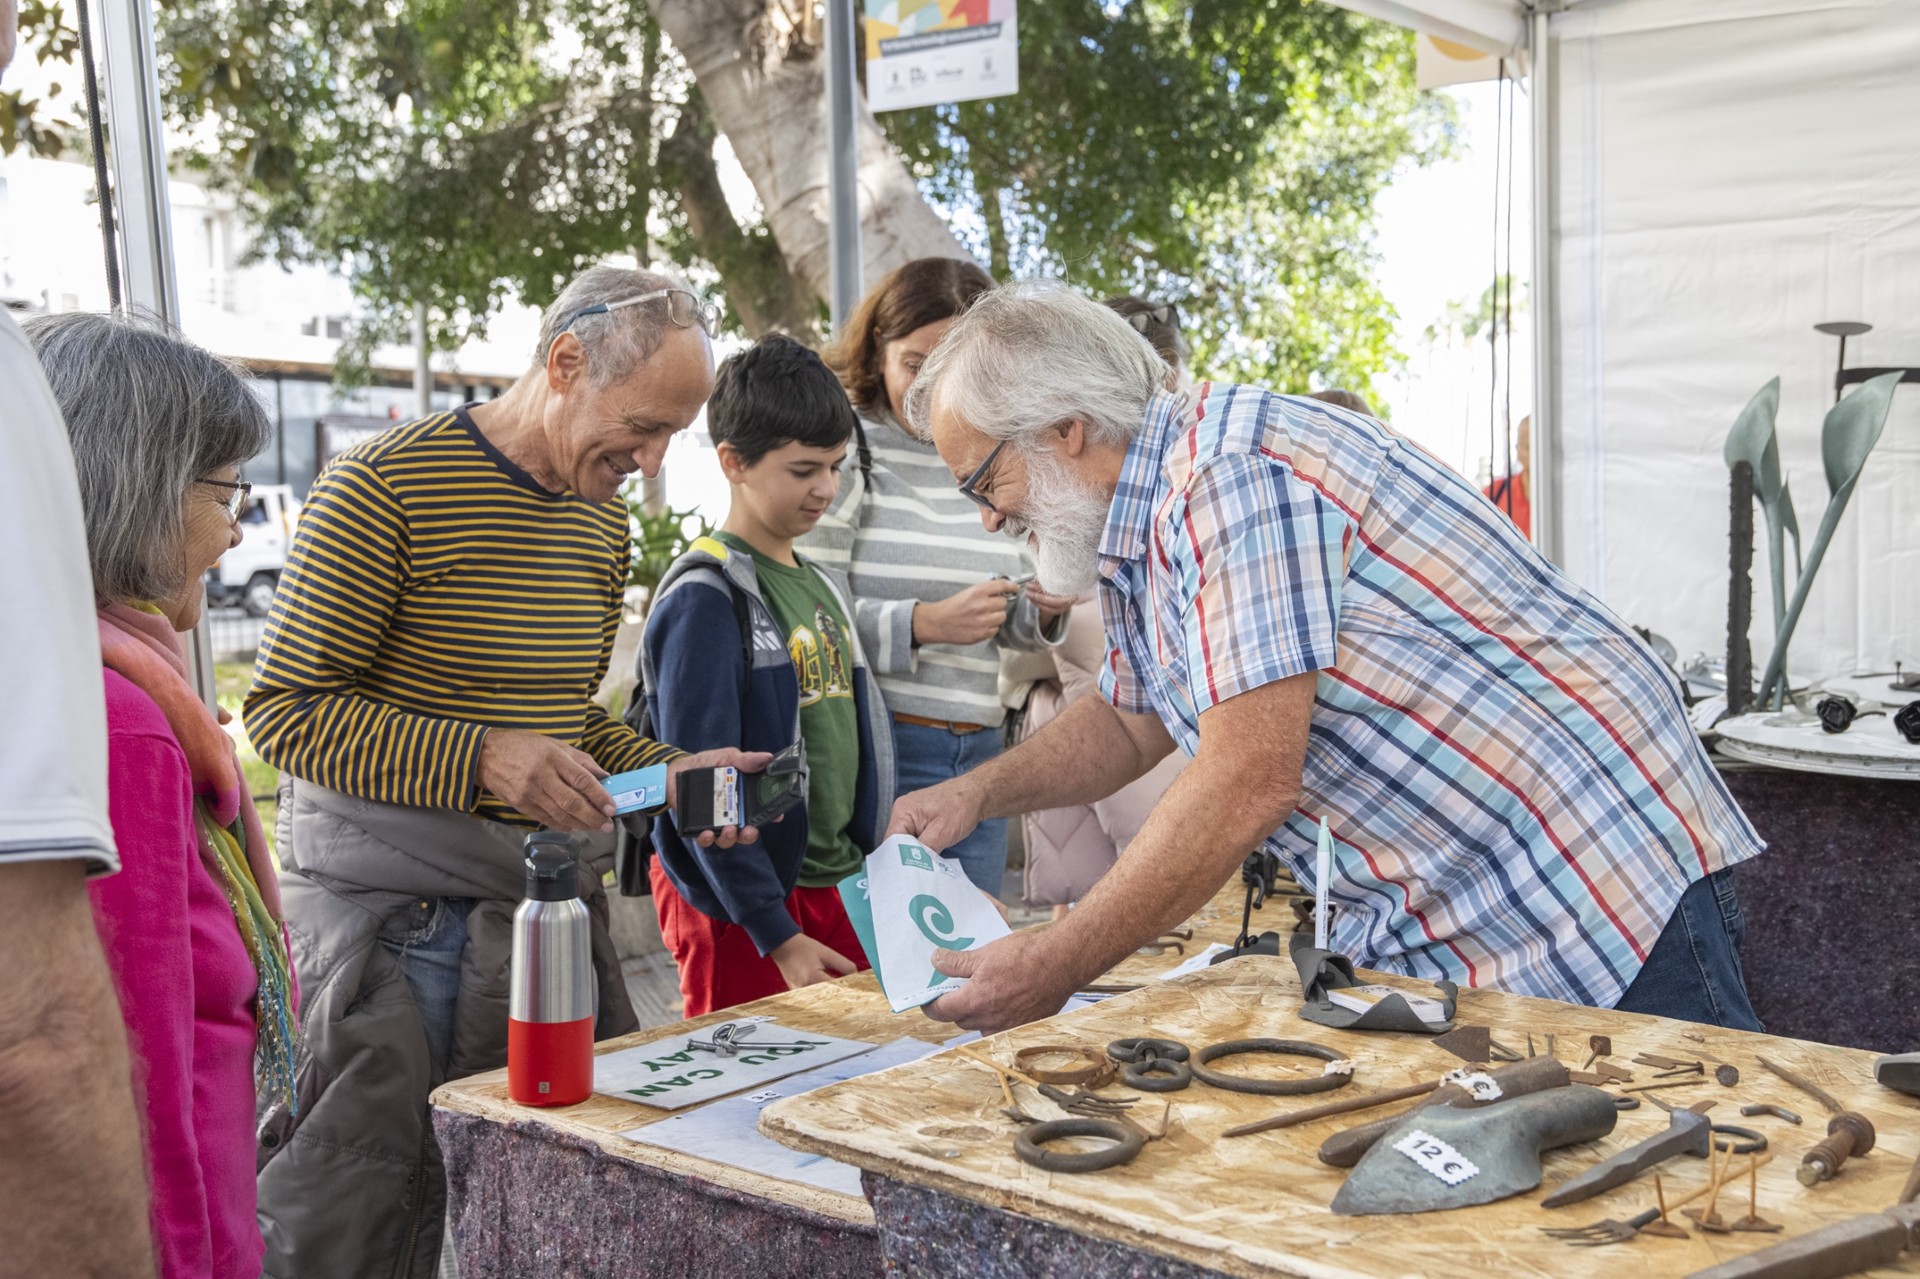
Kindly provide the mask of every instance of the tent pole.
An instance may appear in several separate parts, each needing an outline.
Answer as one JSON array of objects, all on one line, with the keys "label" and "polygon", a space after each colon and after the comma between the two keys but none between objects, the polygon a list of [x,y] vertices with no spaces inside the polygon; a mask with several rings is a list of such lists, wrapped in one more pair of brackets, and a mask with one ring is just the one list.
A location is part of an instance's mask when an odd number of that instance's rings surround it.
[{"label": "tent pole", "polygon": [[1556,381],[1555,324],[1557,297],[1554,243],[1553,194],[1554,88],[1548,12],[1543,4],[1530,14],[1528,67],[1532,150],[1532,273],[1530,305],[1534,332],[1534,395],[1530,489],[1535,543],[1549,560],[1565,568],[1565,532],[1561,496],[1562,437]]},{"label": "tent pole", "polygon": [[[177,331],[181,320],[170,211],[168,167],[159,101],[153,15],[149,0],[102,0],[99,14],[105,49],[105,106],[109,122],[110,149],[127,311],[153,315]],[[215,705],[214,663],[209,619],[205,608],[188,644],[194,688],[210,707]]]}]

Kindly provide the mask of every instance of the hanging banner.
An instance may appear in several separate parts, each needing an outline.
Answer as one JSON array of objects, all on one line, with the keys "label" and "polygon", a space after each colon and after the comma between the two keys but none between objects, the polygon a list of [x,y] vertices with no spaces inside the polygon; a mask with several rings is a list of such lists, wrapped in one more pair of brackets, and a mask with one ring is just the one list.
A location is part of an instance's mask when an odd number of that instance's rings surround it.
[{"label": "hanging banner", "polygon": [[1002,96],[1018,92],[1018,66],[1015,0],[864,0],[868,104],[876,112]]}]

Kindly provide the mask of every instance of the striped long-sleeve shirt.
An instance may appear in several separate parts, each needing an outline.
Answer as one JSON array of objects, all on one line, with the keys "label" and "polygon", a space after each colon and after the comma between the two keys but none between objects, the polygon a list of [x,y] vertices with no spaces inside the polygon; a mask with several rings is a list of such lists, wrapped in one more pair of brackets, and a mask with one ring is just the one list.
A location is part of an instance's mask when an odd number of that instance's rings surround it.
[{"label": "striped long-sleeve shirt", "polygon": [[917,602],[937,602],[994,576],[1017,578],[1033,572],[1025,551],[1013,539],[984,530],[977,506],[958,491],[953,476],[932,445],[913,439],[897,425],[862,419],[872,452],[871,476],[864,477],[850,455],[835,502],[813,531],[797,544],[815,559],[849,573],[860,640],[891,711],[945,721],[997,726],[1006,713],[997,693],[1000,650],[1035,651],[1054,646],[1064,634],[1064,618],[1044,634],[1036,607],[1022,594],[996,638],[971,645],[912,644],[912,611]]},{"label": "striped long-sleeve shirt", "polygon": [[287,773],[332,789],[381,802],[454,809],[520,825],[533,824],[478,784],[480,740],[489,727],[536,731],[575,746],[615,773],[674,758],[678,752],[638,736],[590,700],[608,667],[631,555],[628,516],[621,502],[591,505],[571,493],[551,494],[489,444],[463,409],[392,428],[344,454],[318,478],[306,502],[260,649],[244,723],[262,758]]},{"label": "striped long-sleeve shirt", "polygon": [[1430,456],[1370,418],[1246,386],[1200,385],[1188,400],[1158,395],[1124,462],[1102,543],[1101,605],[1111,648],[1101,689],[1117,708],[1159,716],[1189,755],[1196,751],[1203,713],[1240,693],[1294,676],[1317,673],[1299,805],[1265,843],[1311,886],[1318,819],[1328,818],[1333,835],[1334,947],[1364,966],[1600,1006],[1613,1006],[1634,979],[1689,883],[1760,853],[1763,845],[1721,782],[1686,718],[1676,681],[1628,626],[1542,559],[1494,505]]}]

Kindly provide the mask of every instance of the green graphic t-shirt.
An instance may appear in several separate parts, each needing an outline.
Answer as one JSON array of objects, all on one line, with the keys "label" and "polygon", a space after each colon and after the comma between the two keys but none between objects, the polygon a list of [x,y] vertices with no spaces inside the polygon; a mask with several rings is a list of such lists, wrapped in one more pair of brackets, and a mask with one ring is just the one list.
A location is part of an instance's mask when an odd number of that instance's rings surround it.
[{"label": "green graphic t-shirt", "polygon": [[736,535],[721,532],[718,539],[735,551],[751,555],[762,595],[784,634],[800,687],[800,720],[810,775],[808,801],[808,849],[798,882],[803,887],[831,887],[861,867],[864,857],[848,830],[854,811],[860,752],[859,723],[853,684],[852,628],[827,582],[812,568],[791,566],[769,559]]}]

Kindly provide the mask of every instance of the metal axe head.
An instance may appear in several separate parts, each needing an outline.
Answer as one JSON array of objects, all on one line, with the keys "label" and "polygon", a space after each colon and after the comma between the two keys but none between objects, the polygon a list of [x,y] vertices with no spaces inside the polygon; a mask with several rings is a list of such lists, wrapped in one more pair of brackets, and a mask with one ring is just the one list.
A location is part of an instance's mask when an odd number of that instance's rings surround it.
[{"label": "metal axe head", "polygon": [[1534,1189],[1541,1183],[1541,1151],[1607,1136],[1618,1117],[1611,1095],[1589,1086],[1571,1085],[1512,1098],[1473,1110],[1441,1105],[1417,1110],[1379,1140],[1360,1161],[1332,1202],[1332,1211],[1344,1215],[1438,1211],[1486,1203]]}]

